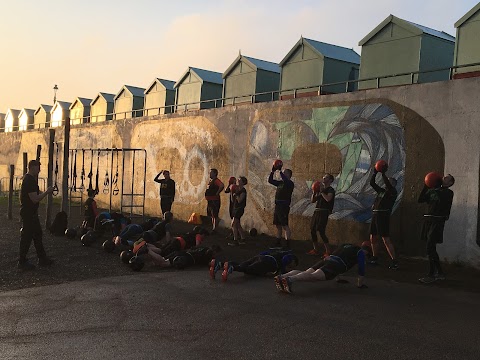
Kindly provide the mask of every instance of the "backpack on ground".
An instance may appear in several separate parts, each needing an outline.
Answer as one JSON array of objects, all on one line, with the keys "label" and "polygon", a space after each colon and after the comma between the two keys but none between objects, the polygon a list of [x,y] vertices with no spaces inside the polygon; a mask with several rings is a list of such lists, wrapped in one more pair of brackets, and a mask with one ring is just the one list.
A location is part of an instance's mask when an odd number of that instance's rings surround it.
[{"label": "backpack on ground", "polygon": [[51,225],[48,230],[52,235],[57,236],[61,236],[65,235],[65,232],[68,226],[68,216],[66,212],[65,211],[61,211],[56,214],[54,219]]}]

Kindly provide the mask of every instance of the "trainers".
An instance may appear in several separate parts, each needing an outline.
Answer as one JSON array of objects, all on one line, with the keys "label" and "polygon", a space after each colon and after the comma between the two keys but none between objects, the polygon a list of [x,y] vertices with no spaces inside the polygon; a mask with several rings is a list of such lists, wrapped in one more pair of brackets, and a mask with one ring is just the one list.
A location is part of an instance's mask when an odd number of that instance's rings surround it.
[{"label": "trainers", "polygon": [[443,274],[436,274],[435,276],[435,280],[442,281],[446,280],[446,278],[445,274],[441,273]]},{"label": "trainers", "polygon": [[394,270],[398,270],[399,266],[397,261],[391,261],[393,262],[389,265],[389,269]]},{"label": "trainers", "polygon": [[281,276],[275,276],[274,279],[275,285],[278,291],[283,292],[284,290],[284,289],[282,285],[282,280]]},{"label": "trainers", "polygon": [[230,242],[228,242],[229,247],[230,246],[238,246],[239,244],[239,242],[235,240],[234,240]]},{"label": "trainers", "polygon": [[428,275],[428,276],[418,279],[418,281],[424,284],[428,284],[432,283],[436,281],[436,278],[432,276]]},{"label": "trainers", "polygon": [[287,277],[281,279],[283,290],[286,293],[292,293],[292,284],[289,278]]},{"label": "trainers", "polygon": [[316,256],[320,255],[319,251],[315,249],[313,249],[311,250],[306,253],[307,255]]},{"label": "trainers", "polygon": [[47,267],[52,265],[54,262],[55,261],[47,257],[43,257],[45,258],[39,258],[38,263],[39,266]]},{"label": "trainers", "polygon": [[225,262],[223,266],[224,269],[222,273],[222,279],[223,281],[227,281],[228,277],[228,275],[232,273],[233,271],[233,266],[230,265],[229,262]]},{"label": "trainers", "polygon": [[239,245],[245,245],[246,243],[245,239],[240,239],[238,242]]},{"label": "trainers", "polygon": [[30,262],[31,261],[26,260],[21,262],[19,261],[17,266],[18,268],[18,269],[26,271],[34,270],[35,269],[35,265]]},{"label": "trainers", "polygon": [[378,260],[379,259],[375,256],[372,256],[368,262],[368,264],[376,266],[379,265]]},{"label": "trainers", "polygon": [[222,266],[221,262],[215,259],[212,259],[210,263],[210,266],[209,271],[211,279],[215,279],[215,276],[216,272],[220,270]]}]

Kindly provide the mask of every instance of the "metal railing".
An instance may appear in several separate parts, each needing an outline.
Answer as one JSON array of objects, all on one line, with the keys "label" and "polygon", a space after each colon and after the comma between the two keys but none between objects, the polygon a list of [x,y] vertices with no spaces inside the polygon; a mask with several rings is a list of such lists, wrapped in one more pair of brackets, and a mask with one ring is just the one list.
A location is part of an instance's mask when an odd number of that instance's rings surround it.
[{"label": "metal railing", "polygon": [[[420,76],[442,72],[445,73],[448,71],[448,80],[452,80],[456,69],[466,68],[480,66],[480,62],[422,71],[407,72],[359,79],[355,79],[319,85],[288,89],[263,92],[236,96],[205,100],[188,103],[166,105],[166,106],[128,110],[123,112],[115,112],[99,115],[91,115],[80,118],[69,119],[71,126],[75,127],[87,123],[107,122],[114,120],[124,120],[133,118],[164,115],[175,113],[185,113],[189,111],[194,111],[233,106],[241,104],[267,102],[282,100],[283,96],[294,99],[306,93],[310,96],[314,94],[318,96],[322,95],[331,94],[353,92],[388,86],[400,86],[417,84]],[[27,124],[27,130],[20,130],[18,125],[10,128],[0,127],[0,132],[10,132],[34,130],[52,127],[50,122]],[[382,86],[381,81],[400,77],[408,77],[408,81],[398,84],[389,84]],[[359,89],[361,82],[374,82],[375,86]],[[59,127],[65,125],[65,120],[55,120],[55,127]],[[94,118],[101,118],[106,120],[98,121],[91,121]],[[427,81],[428,82],[443,81],[441,78],[440,80]],[[241,101],[238,99],[249,99],[246,101]]]}]

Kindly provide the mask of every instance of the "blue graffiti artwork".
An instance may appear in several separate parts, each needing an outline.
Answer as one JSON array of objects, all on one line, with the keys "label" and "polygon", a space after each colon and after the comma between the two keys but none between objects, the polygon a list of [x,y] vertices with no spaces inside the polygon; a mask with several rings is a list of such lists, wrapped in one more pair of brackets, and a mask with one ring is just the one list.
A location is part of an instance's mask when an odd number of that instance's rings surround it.
[{"label": "blue graffiti artwork", "polygon": [[[302,127],[301,136],[298,136],[299,122],[290,121],[271,123],[262,121],[260,117],[253,126],[249,145],[249,175],[253,180],[252,189],[256,203],[265,210],[273,211],[272,189],[265,185],[265,177],[269,170],[273,159],[279,157],[287,162],[292,159],[293,151],[302,144],[325,143],[335,145],[341,153],[341,171],[337,174],[333,185],[336,190],[335,207],[330,219],[348,219],[360,222],[368,222],[371,218],[371,206],[375,198],[376,194],[369,184],[375,162],[380,159],[386,160],[389,165],[388,175],[397,179],[397,189],[399,193],[396,205],[400,202],[403,195],[403,187],[405,167],[405,138],[403,129],[394,111],[386,105],[376,103],[358,105],[329,107],[312,109],[312,118],[299,121]],[[309,194],[304,191],[316,178],[303,180],[305,184],[297,184],[292,200],[291,213],[310,217],[316,205],[310,203]],[[278,136],[278,142],[274,142],[276,132]],[[324,174],[315,174],[317,179]],[[311,157],[318,156],[312,151]]]}]

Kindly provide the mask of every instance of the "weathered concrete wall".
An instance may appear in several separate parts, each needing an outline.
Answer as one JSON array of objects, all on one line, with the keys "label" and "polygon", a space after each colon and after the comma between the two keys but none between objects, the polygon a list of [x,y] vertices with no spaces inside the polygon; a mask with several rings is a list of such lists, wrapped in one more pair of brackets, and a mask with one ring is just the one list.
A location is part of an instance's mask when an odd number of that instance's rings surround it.
[{"label": "weathered concrete wall", "polygon": [[[295,185],[291,215],[292,230],[294,239],[309,239],[309,219],[314,207],[308,202],[311,182],[330,171],[337,177],[334,184],[337,190],[335,209],[327,230],[333,242],[357,241],[368,237],[368,225],[371,215],[370,208],[375,195],[368,184],[373,164],[381,157],[390,163],[389,173],[398,179],[399,196],[392,222],[392,238],[405,254],[422,254],[424,246],[419,239],[424,207],[416,202],[422,187],[424,174],[433,170],[451,173],[456,177],[455,195],[452,213],[445,230],[445,243],[439,247],[441,256],[453,260],[462,260],[480,268],[480,248],[477,244],[478,232],[480,127],[478,123],[480,105],[477,100],[480,79],[474,78],[428,84],[378,89],[342,94],[190,112],[186,115],[177,114],[82,125],[71,129],[71,148],[108,147],[133,147],[147,149],[147,212],[154,215],[159,213],[158,188],[152,179],[160,169],[169,169],[177,184],[177,196],[173,209],[177,217],[185,219],[194,211],[204,213],[206,205],[203,196],[210,167],[219,168],[219,178],[226,181],[229,176],[245,175],[248,179],[248,205],[243,221],[246,228],[254,226],[260,231],[273,233],[272,221],[274,188],[266,183],[273,159],[279,157],[293,170]],[[7,165],[14,162],[21,170],[22,152],[27,150],[32,158],[37,144],[46,147],[47,130],[0,134],[0,177],[7,176]],[[143,188],[143,169],[141,165],[136,171],[135,190]],[[228,223],[228,198],[224,195],[221,216]],[[107,159],[100,157],[100,184],[103,184]],[[108,195],[99,194],[99,203],[108,203]],[[81,156],[77,155],[77,175],[81,166]],[[57,131],[57,140],[62,142],[61,127]],[[114,205],[119,206],[119,197],[114,197]],[[94,154],[94,174],[98,162]],[[129,181],[131,174],[127,171],[125,182]],[[90,166],[88,154],[86,173]]]}]

